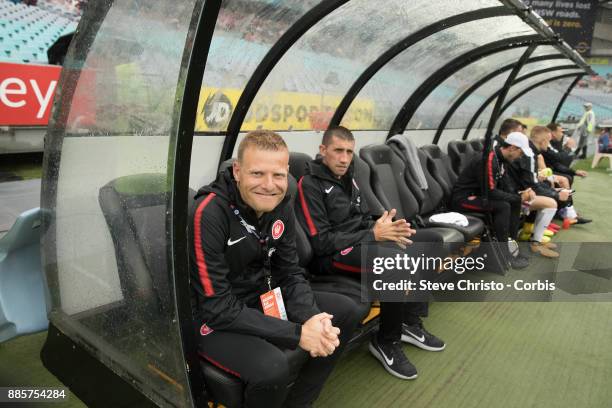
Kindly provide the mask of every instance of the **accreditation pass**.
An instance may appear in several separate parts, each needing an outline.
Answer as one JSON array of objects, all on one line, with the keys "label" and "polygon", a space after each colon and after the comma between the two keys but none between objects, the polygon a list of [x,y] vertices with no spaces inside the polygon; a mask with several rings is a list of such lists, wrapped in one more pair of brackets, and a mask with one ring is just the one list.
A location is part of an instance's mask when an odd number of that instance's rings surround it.
[{"label": "accreditation pass", "polygon": [[13,404],[21,402],[65,402],[69,395],[66,389],[62,388],[51,388],[43,387],[39,388],[35,387],[0,387],[0,406],[10,406],[4,404],[8,403]]}]

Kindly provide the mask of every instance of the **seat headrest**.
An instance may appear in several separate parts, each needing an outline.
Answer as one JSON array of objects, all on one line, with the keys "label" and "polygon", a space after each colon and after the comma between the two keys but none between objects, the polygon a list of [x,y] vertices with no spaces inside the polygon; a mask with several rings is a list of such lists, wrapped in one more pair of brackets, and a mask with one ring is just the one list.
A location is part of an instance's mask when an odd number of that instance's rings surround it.
[{"label": "seat headrest", "polygon": [[384,211],[384,207],[376,197],[372,189],[371,182],[371,171],[369,165],[357,155],[353,155],[354,177],[368,206],[368,207],[373,214],[382,214]]},{"label": "seat headrest", "polygon": [[420,149],[424,152],[430,157],[434,159],[441,158],[442,156],[442,151],[438,145],[430,144],[429,145],[425,145],[420,147]]},{"label": "seat headrest", "polygon": [[452,141],[448,143],[448,146],[449,150],[455,150],[462,154],[466,153],[470,153],[474,152],[472,146],[467,142],[462,140],[460,141]]},{"label": "seat headrest", "polygon": [[482,151],[484,147],[484,143],[479,139],[473,139],[469,140],[469,142],[470,145],[475,152],[480,152]]},{"label": "seat headrest", "polygon": [[291,205],[293,205],[296,197],[297,195],[298,188],[296,179],[290,174],[288,176],[288,188],[286,194],[290,196],[291,198]]},{"label": "seat headrest", "polygon": [[232,166],[233,162],[234,162],[235,158],[231,158],[227,160],[226,160],[223,162],[221,164],[218,171],[218,175],[219,175],[225,171],[227,169]]},{"label": "seat headrest", "polygon": [[361,158],[374,164],[380,164],[391,163],[393,158],[395,154],[392,150],[388,145],[380,144],[375,144],[366,146],[360,149],[360,154]]},{"label": "seat headrest", "polygon": [[312,161],[312,157],[308,154],[297,152],[290,152],[289,161],[289,170],[291,174],[297,181],[304,175],[306,170],[306,166],[308,162]]}]

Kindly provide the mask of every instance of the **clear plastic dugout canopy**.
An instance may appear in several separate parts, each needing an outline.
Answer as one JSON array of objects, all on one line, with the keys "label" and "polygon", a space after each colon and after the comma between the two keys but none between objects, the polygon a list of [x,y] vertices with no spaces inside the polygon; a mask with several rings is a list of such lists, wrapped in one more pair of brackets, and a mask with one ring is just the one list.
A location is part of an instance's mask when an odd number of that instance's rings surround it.
[{"label": "clear plastic dugout canopy", "polygon": [[46,366],[91,406],[138,401],[160,406],[202,406],[206,402],[191,321],[188,255],[188,196],[199,186],[214,180],[219,164],[232,157],[240,134],[260,127],[282,132],[292,150],[313,152],[325,127],[341,124],[355,130],[358,146],[405,132],[420,144],[483,136],[497,99],[509,111],[519,109],[527,96],[532,109],[545,108],[553,120],[570,90],[582,76],[593,73],[580,56],[555,36],[542,20],[518,0],[415,1],[315,0],[185,0],[177,2],[158,0],[104,0],[88,2],[65,63],[46,140],[41,207],[44,211],[42,249],[51,306],[49,336],[41,355]]}]

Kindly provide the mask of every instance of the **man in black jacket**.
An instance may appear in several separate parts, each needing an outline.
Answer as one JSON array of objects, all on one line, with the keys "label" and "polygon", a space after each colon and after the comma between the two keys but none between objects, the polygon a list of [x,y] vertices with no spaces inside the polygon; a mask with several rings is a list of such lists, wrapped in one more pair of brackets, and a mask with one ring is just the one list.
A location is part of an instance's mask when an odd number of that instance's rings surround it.
[{"label": "man in black jacket", "polygon": [[550,141],[550,145],[558,152],[561,158],[564,165],[570,166],[572,162],[576,157],[572,150],[576,148],[576,143],[574,139],[565,136],[563,127],[559,123],[552,122],[546,126],[551,132],[552,137]]},{"label": "man in black jacket", "polygon": [[[554,216],[559,205],[566,205],[569,197],[569,191],[558,192],[546,183],[539,181],[537,173],[539,152],[530,140],[528,145],[534,154],[530,155],[523,155],[519,158],[508,163],[506,167],[508,177],[507,192],[518,192],[532,189],[536,196],[529,201],[530,214],[526,217],[522,232],[530,231],[531,250],[544,256],[554,258],[560,255],[553,250],[557,248],[556,244],[543,242],[545,230]],[[516,131],[522,133],[525,126],[514,119],[509,118],[503,121],[500,131],[498,142],[503,143],[509,134]],[[545,128],[541,126],[535,126],[530,133],[539,132]],[[520,128],[515,125],[517,122]]]},{"label": "man in black jacket", "polygon": [[[301,224],[307,232],[322,273],[347,274],[360,278],[367,268],[362,263],[362,251],[375,252],[375,257],[393,258],[398,254],[403,255],[407,250],[374,244],[376,242],[395,242],[404,248],[412,242],[408,239],[415,232],[404,219],[392,221],[396,210],[387,211],[377,220],[372,218],[366,205],[362,199],[357,181],[353,177],[353,158],[355,143],[352,133],[344,127],[338,126],[329,129],[324,133],[319,152],[322,157],[309,163],[305,176],[299,180],[296,214]],[[445,347],[445,343],[424,329],[420,316],[427,316],[427,302],[408,302],[404,303],[382,302],[380,331],[372,339],[368,348],[390,374],[402,379],[413,379],[417,377],[417,370],[406,357],[400,345],[400,340],[430,351],[442,351]]]},{"label": "man in black jacket", "polygon": [[[531,137],[532,141],[542,156],[544,164],[559,172],[555,175],[555,182],[562,182],[566,183],[566,188],[570,186],[575,175],[582,177],[586,177],[588,172],[581,170],[575,170],[565,165],[559,152],[551,146],[551,141],[553,137],[549,127],[536,126],[533,130]],[[573,206],[573,202],[571,199],[564,211],[565,218],[569,218],[571,224],[584,224],[589,223],[593,220],[578,216]]]},{"label": "man in black jacket", "polygon": [[529,263],[525,257],[514,257],[510,255],[507,243],[508,238],[516,239],[519,225],[520,213],[522,202],[531,201],[536,197],[533,190],[529,188],[519,193],[515,192],[507,173],[507,166],[512,162],[518,159],[524,154],[528,156],[533,156],[527,137],[519,132],[511,132],[506,138],[499,141],[494,150],[489,152],[484,163],[482,154],[474,155],[473,159],[460,175],[453,189],[452,207],[460,211],[490,212],[493,219],[495,234],[501,249],[512,267],[518,269],[527,267]]},{"label": "man in black jacket", "polygon": [[[211,185],[204,187],[197,193],[192,232],[191,264],[192,284],[194,291],[194,316],[199,336],[201,356],[213,364],[239,377],[245,382],[245,405],[251,407],[308,406],[316,399],[340,354],[360,319],[355,312],[355,302],[344,296],[328,293],[313,293],[298,262],[295,240],[295,218],[286,193],[288,184],[288,149],[281,137],[270,131],[250,132],[241,143],[232,169],[228,169]],[[286,355],[282,349],[294,349],[298,346],[310,354],[288,396],[289,367]]]},{"label": "man in black jacket", "polygon": [[562,153],[553,148],[550,143],[550,139],[553,137],[552,132],[549,135],[549,140],[546,147],[540,149],[542,155],[547,166],[551,168],[554,173],[568,178],[570,185],[572,185],[574,176],[585,177],[589,174],[583,170],[574,170],[566,164],[567,162]]}]

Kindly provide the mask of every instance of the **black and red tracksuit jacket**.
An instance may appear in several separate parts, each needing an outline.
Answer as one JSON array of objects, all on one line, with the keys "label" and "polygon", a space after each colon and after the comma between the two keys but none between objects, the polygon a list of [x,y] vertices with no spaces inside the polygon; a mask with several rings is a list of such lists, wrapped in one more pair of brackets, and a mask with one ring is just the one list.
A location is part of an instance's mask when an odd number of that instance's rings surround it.
[{"label": "black and red tracksuit jacket", "polygon": [[538,195],[552,198],[558,201],[559,197],[559,193],[546,182],[540,182],[537,177],[537,161],[538,157],[541,153],[537,147],[532,143],[530,141],[530,146],[534,154],[535,155],[531,158],[524,155],[507,166],[508,174],[510,181],[509,185],[515,193],[516,192],[530,188]]},{"label": "black and red tracksuit jacket", "polygon": [[[216,182],[199,190],[195,197],[194,213],[190,230],[191,248],[190,254],[191,282],[193,296],[194,314],[197,325],[205,324],[212,329],[259,336],[281,347],[296,348],[299,343],[302,323],[319,312],[310,286],[305,277],[303,269],[299,266],[295,240],[295,217],[287,196],[273,211],[257,219],[255,212],[242,201],[230,168],[219,176]],[[264,273],[265,251],[270,252],[271,288],[280,287],[288,316],[288,321],[264,315],[261,310],[259,295],[269,291]],[[242,220],[235,213],[237,209]]]},{"label": "black and red tracksuit jacket", "polygon": [[318,159],[308,163],[306,173],[298,182],[298,197],[296,197],[296,215],[300,223],[307,233],[316,256],[322,257],[332,255],[363,241],[374,241],[373,227],[375,222],[370,214],[366,204],[362,199],[358,185],[353,176],[353,163],[343,178],[339,179]]},{"label": "black and red tracksuit jacket", "polygon": [[488,200],[501,200],[516,203],[521,201],[520,195],[513,191],[508,178],[505,167],[507,165],[498,147],[486,154],[486,167],[483,174],[483,155],[479,153],[472,156],[469,163],[460,174],[453,189],[453,202],[459,202],[470,196],[484,197],[484,188],[487,188]]},{"label": "black and red tracksuit jacket", "polygon": [[576,176],[576,171],[565,164],[564,160],[560,153],[554,149],[549,147],[549,148],[542,150],[541,153],[547,166],[551,168],[556,173],[567,174],[571,176]]}]

